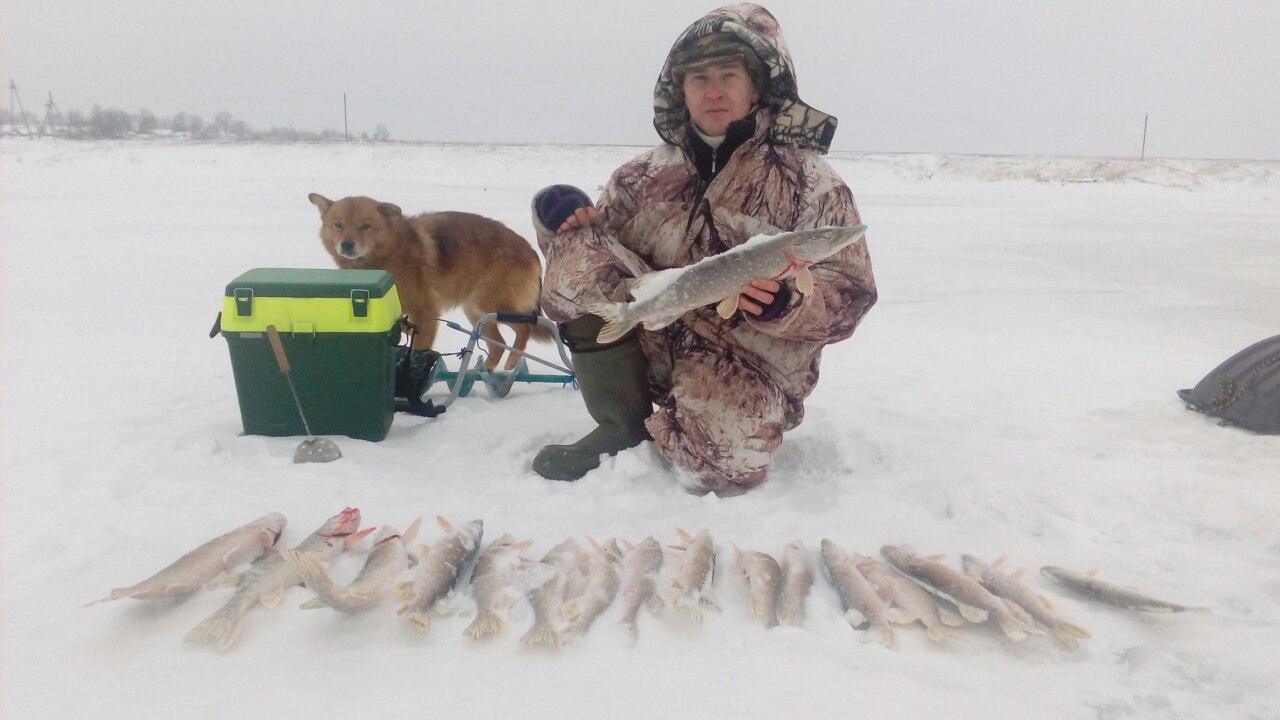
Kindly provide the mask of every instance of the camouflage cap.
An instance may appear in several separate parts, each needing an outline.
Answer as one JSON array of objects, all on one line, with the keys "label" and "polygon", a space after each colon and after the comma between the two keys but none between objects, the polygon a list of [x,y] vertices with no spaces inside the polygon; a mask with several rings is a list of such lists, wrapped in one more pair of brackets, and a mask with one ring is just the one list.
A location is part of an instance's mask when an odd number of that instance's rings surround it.
[{"label": "camouflage cap", "polygon": [[732,34],[723,32],[707,34],[694,40],[672,54],[671,73],[678,86],[686,73],[742,59],[757,88],[763,87],[764,74],[760,60],[748,44]]}]

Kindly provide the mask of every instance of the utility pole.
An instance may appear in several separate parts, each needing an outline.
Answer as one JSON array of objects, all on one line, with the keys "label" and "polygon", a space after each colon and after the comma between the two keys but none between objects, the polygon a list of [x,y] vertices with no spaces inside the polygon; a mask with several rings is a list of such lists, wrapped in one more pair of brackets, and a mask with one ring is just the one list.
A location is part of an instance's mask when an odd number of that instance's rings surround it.
[{"label": "utility pole", "polygon": [[13,109],[16,101],[22,122],[26,129],[26,135],[31,136],[31,130],[27,122],[25,110],[22,107],[16,84],[11,78],[9,85],[10,93],[10,110],[11,122],[16,130],[16,121],[13,119],[20,116],[15,114]]},{"label": "utility pole", "polygon": [[1147,139],[1147,132],[1148,128],[1149,114],[1144,114],[1144,130],[1143,135],[1141,160],[1145,161],[1145,147]]},{"label": "utility pole", "polygon": [[344,141],[349,142],[350,138],[348,127],[347,100],[346,92],[343,93],[344,111]]},{"label": "utility pole", "polygon": [[46,114],[44,119],[41,124],[39,131],[42,136],[44,134],[46,125],[50,128],[50,134],[56,136],[58,126],[54,119],[61,120],[64,127],[66,127],[69,135],[70,130],[69,126],[54,103],[51,91],[48,95],[48,100],[45,106]]}]

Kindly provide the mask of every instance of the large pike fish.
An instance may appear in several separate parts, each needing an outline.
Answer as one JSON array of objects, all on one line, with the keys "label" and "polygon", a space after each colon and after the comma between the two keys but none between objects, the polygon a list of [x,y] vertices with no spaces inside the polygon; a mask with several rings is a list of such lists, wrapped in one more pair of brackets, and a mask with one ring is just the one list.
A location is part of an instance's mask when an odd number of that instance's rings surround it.
[{"label": "large pike fish", "polygon": [[592,541],[595,552],[589,559],[584,591],[579,595],[566,601],[562,606],[562,615],[567,622],[562,635],[568,643],[585,633],[595,619],[612,603],[619,589],[622,563],[622,553],[615,539],[609,539],[601,546]]},{"label": "large pike fish", "polygon": [[1027,633],[1040,635],[1044,633],[1013,614],[1003,600],[990,592],[972,577],[927,558],[923,558],[901,547],[886,544],[880,549],[881,555],[896,569],[930,592],[955,604],[964,618],[973,623],[984,623],[989,617],[994,618],[1007,637],[1014,641],[1025,641]]},{"label": "large pike fish", "polygon": [[702,608],[720,610],[712,595],[711,589],[715,579],[716,558],[712,537],[705,529],[692,536],[683,529],[678,529],[677,533],[685,545],[671,547],[683,551],[679,570],[671,585],[680,592],[670,601],[673,609],[683,608],[688,610],[696,622],[701,623],[703,619]]},{"label": "large pike fish", "polygon": [[415,539],[423,519],[417,518],[403,535],[394,527],[384,526],[375,538],[370,552],[363,567],[352,582],[343,587],[332,580],[326,563],[313,554],[291,550],[281,550],[280,554],[299,575],[307,588],[316,593],[316,597],[301,605],[301,609],[313,609],[327,606],[342,613],[356,613],[365,611],[379,605],[387,596],[399,574],[409,568],[412,560],[406,545]]},{"label": "large pike fish", "polygon": [[528,597],[533,608],[535,617],[534,626],[521,638],[521,642],[532,647],[560,647],[562,639],[557,629],[561,617],[567,586],[573,575],[578,572],[584,558],[582,549],[574,538],[570,537],[547,552],[538,564],[529,571],[530,585]]},{"label": "large pike fish", "polygon": [[814,282],[809,267],[862,238],[867,226],[858,225],[851,227],[828,227],[752,237],[743,244],[685,267],[655,271],[626,282],[634,301],[630,303],[591,303],[586,308],[606,321],[598,336],[598,343],[611,343],[624,335],[638,322],[647,329],[655,330],[669,325],[690,310],[714,303],[721,317],[729,318],[736,309],[740,290],[754,280],[765,278],[779,280],[795,275],[797,289],[806,296],[814,292]]},{"label": "large pike fish", "polygon": [[905,624],[918,621],[925,626],[928,639],[939,642],[959,635],[949,628],[963,625],[965,621],[959,616],[939,608],[935,603],[931,594],[914,582],[898,574],[887,566],[872,559],[859,555],[855,559],[858,568],[875,588],[880,597],[900,611],[892,621]]},{"label": "large pike fish", "polygon": [[430,630],[429,610],[454,587],[463,571],[477,552],[483,532],[483,522],[478,519],[456,528],[439,515],[437,521],[447,534],[431,546],[425,545],[420,546],[418,567],[413,581],[396,584],[396,591],[408,601],[396,610],[397,614],[410,620],[414,629],[425,634]]},{"label": "large pike fish", "polygon": [[[255,561],[239,580],[236,591],[224,606],[190,631],[185,638],[188,643],[211,638],[219,650],[226,650],[235,642],[242,628],[245,614],[259,603],[268,608],[276,608],[287,588],[300,584],[301,578],[278,553],[268,553]],[[360,511],[354,508],[348,508],[330,518],[318,529],[296,546],[293,550],[309,553],[323,560],[333,557],[347,549],[374,528],[357,532],[360,521]]]},{"label": "large pike fish", "polygon": [[800,539],[788,544],[784,550],[780,566],[783,573],[783,585],[778,604],[778,619],[783,625],[791,627],[803,627],[806,619],[806,602],[813,583],[813,570],[808,551]]},{"label": "large pike fish", "polygon": [[638,545],[631,547],[625,565],[621,591],[623,605],[622,618],[619,622],[625,633],[628,644],[633,647],[637,641],[638,633],[636,622],[640,607],[647,607],[650,612],[655,615],[661,612],[664,606],[661,598],[657,592],[658,575],[663,563],[663,551],[659,543],[652,537],[648,537]]},{"label": "large pike fish", "polygon": [[1031,617],[1049,629],[1059,641],[1072,650],[1079,648],[1078,638],[1087,638],[1092,636],[1088,630],[1065,621],[1057,616],[1050,601],[1019,582],[1020,572],[1011,576],[999,570],[1005,558],[1000,558],[992,566],[975,556],[964,554],[961,559],[966,572],[978,577],[980,583],[992,593],[1017,605]]},{"label": "large pike fish", "polygon": [[1174,613],[1187,611],[1207,612],[1212,609],[1208,607],[1191,607],[1152,598],[1131,590],[1096,579],[1092,573],[1083,574],[1052,566],[1041,567],[1042,575],[1069,589],[1096,600],[1126,609],[1152,613]]},{"label": "large pike fish", "polygon": [[286,524],[285,516],[273,512],[206,542],[187,553],[149,578],[129,587],[115,588],[107,597],[88,603],[82,607],[124,598],[153,599],[185,596],[216,580],[241,564],[255,560],[269,547],[273,547],[280,539]]},{"label": "large pike fish", "polygon": [[783,574],[780,564],[770,555],[752,550],[743,550],[734,545],[738,566],[748,584],[748,609],[751,616],[765,629],[778,626],[778,602],[782,590]]},{"label": "large pike fish", "polygon": [[840,599],[845,612],[845,619],[858,628],[866,627],[867,635],[863,637],[863,643],[877,638],[885,647],[896,648],[897,638],[890,624],[890,607],[876,592],[857,568],[854,558],[829,539],[822,539],[821,544],[821,555],[830,580]]},{"label": "large pike fish", "polygon": [[510,608],[512,600],[508,587],[522,560],[519,553],[531,545],[532,541],[516,542],[513,536],[508,533],[490,543],[478,559],[471,580],[472,591],[477,607],[477,616],[462,633],[475,640],[488,635],[498,635],[505,631],[507,623],[500,613]]}]

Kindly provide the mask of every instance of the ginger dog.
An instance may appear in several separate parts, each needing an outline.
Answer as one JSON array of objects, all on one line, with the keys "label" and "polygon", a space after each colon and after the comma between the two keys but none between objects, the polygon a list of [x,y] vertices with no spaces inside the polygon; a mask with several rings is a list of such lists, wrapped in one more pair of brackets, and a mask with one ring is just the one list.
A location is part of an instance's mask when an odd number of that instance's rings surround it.
[{"label": "ginger dog", "polygon": [[[460,306],[473,326],[482,315],[492,312],[538,313],[542,271],[539,259],[530,244],[498,221],[465,212],[437,212],[405,217],[398,206],[364,197],[347,197],[334,202],[313,192],[307,197],[319,210],[322,221],[320,237],[339,269],[384,269],[394,277],[401,304],[410,321],[419,328],[413,339],[413,349],[431,349],[441,313]],[[550,341],[552,333],[541,325],[515,324],[513,348],[523,351],[530,337]],[[491,341],[503,341],[494,324],[487,324],[484,330],[489,356],[484,367],[493,372],[505,351]],[[512,352],[505,367],[512,370],[520,357]]]}]

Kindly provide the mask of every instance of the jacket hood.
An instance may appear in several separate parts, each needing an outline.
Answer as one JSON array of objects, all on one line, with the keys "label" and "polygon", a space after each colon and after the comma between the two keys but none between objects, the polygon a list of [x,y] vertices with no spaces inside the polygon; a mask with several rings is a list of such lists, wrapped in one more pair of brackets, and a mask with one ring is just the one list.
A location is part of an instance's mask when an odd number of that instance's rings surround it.
[{"label": "jacket hood", "polygon": [[758,5],[746,3],[722,7],[712,11],[688,27],[677,39],[665,61],[654,91],[655,130],[666,143],[687,148],[689,140],[689,117],[672,72],[677,53],[698,39],[714,33],[730,33],[748,45],[759,59],[764,77],[760,103],[771,108],[768,133],[771,142],[827,153],[838,122],[836,118],[806,105],[798,96],[793,62],[777,21],[769,11]]}]

